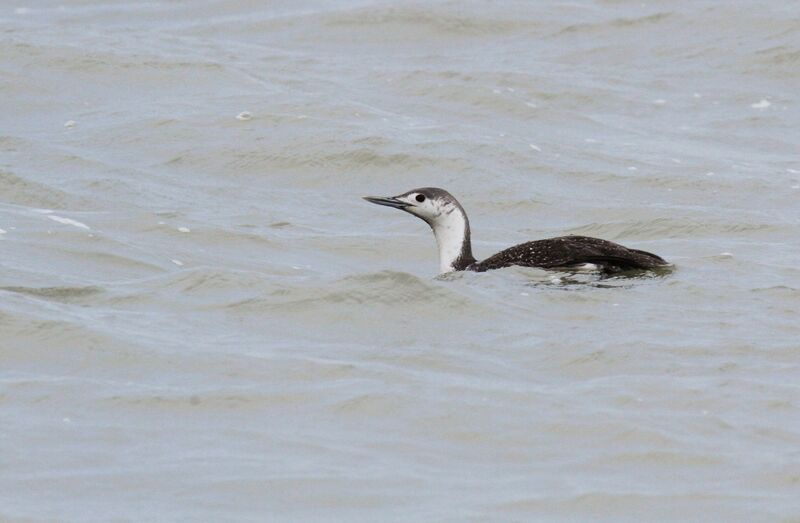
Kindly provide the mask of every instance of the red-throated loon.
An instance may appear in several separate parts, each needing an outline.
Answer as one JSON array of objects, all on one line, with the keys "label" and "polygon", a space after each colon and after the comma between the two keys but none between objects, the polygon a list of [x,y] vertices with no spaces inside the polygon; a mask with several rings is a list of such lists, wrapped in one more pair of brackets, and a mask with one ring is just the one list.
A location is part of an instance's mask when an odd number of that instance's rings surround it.
[{"label": "red-throated loon", "polygon": [[520,266],[550,269],[592,266],[604,272],[609,273],[632,269],[649,269],[669,265],[664,259],[652,253],[628,248],[613,242],[597,238],[573,235],[526,242],[501,251],[482,261],[477,261],[472,254],[469,222],[466,214],[459,202],[444,189],[427,187],[414,189],[394,197],[364,197],[368,202],[400,209],[424,220],[432,229],[439,248],[440,273],[467,270],[480,272],[511,266]]}]

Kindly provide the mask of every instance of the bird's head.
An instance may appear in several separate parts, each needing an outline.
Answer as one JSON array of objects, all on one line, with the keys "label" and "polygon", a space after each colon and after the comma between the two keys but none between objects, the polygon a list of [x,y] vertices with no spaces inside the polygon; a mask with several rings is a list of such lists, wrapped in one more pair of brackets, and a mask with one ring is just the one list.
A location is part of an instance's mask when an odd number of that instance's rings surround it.
[{"label": "bird's head", "polygon": [[391,197],[376,197],[368,196],[363,199],[375,204],[401,209],[425,221],[433,228],[447,220],[454,212],[464,216],[463,209],[452,195],[443,189],[426,187],[414,189],[400,195]]},{"label": "bird's head", "polygon": [[391,197],[363,197],[367,201],[376,204],[400,209],[425,221],[432,229],[439,247],[440,269],[442,273],[454,270],[462,270],[475,261],[471,249],[469,223],[465,212],[456,199],[448,192],[442,189],[427,187],[414,189],[400,195]]}]

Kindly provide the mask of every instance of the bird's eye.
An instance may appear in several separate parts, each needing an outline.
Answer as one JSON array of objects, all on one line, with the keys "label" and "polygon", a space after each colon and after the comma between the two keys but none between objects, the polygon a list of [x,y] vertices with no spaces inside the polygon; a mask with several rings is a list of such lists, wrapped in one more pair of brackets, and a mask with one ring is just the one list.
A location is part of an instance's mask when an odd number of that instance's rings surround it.
[{"label": "bird's eye", "polygon": [[421,203],[425,201],[425,196],[422,194],[418,194],[415,199],[416,199],[416,201]]}]

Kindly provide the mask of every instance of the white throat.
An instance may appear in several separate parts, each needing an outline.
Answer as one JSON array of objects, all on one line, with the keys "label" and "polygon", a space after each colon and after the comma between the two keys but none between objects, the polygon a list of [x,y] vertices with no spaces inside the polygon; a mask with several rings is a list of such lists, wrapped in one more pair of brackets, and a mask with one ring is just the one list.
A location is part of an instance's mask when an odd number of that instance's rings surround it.
[{"label": "white throat", "polygon": [[467,224],[466,219],[459,209],[451,209],[449,213],[442,213],[430,224],[437,242],[439,254],[440,269],[440,273],[446,273],[455,270],[455,263],[462,254],[462,250],[467,232]]}]

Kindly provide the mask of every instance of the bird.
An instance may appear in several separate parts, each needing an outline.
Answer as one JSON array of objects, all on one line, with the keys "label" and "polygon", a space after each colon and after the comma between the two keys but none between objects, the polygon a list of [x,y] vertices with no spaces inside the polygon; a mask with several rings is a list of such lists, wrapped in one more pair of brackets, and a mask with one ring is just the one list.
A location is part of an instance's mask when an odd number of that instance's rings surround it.
[{"label": "bird", "polygon": [[629,270],[646,270],[669,266],[668,262],[656,254],[631,248],[603,239],[577,235],[570,235],[531,241],[510,247],[480,261],[473,256],[469,220],[461,204],[446,190],[433,187],[424,187],[411,190],[397,196],[387,197],[363,196],[370,203],[399,209],[420,218],[431,227],[438,246],[440,275],[456,271],[471,271],[480,272],[514,266],[561,270],[595,270],[607,275]]}]

